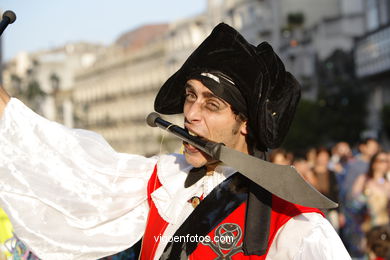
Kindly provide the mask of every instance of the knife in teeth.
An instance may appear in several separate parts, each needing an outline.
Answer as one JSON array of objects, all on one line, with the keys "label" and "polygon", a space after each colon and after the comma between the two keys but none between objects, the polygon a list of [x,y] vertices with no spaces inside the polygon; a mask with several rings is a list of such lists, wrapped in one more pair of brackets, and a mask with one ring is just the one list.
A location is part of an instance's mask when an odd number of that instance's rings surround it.
[{"label": "knife in teeth", "polygon": [[222,144],[204,140],[195,136],[190,135],[186,130],[176,125],[162,119],[158,113],[153,112],[148,115],[146,120],[149,126],[155,127],[159,127],[173,134],[184,141],[196,147],[212,157],[213,159],[218,160],[233,168],[251,180],[271,193],[285,200],[299,205],[324,209],[332,208],[336,208],[338,204],[329,199],[314,188],[313,186],[306,182],[293,166],[274,164],[230,148]]}]

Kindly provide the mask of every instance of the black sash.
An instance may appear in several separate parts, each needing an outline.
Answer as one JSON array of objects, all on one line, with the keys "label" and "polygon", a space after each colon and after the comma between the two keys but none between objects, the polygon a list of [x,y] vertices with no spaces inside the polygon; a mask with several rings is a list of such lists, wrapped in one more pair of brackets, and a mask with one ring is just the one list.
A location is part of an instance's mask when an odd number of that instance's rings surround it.
[{"label": "black sash", "polygon": [[[194,210],[176,232],[173,237],[188,236],[194,237],[205,236],[237,208],[248,198],[248,184],[249,180],[237,172],[213,189],[213,190]],[[183,241],[175,242],[169,242],[165,248],[160,260],[173,259],[187,259],[190,254],[196,249],[198,242]]]}]

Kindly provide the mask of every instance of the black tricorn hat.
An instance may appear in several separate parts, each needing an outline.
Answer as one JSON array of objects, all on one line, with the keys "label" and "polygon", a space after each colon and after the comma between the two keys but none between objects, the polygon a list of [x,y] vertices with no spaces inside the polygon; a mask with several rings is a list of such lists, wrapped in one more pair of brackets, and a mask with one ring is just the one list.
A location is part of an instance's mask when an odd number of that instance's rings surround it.
[{"label": "black tricorn hat", "polygon": [[178,71],[171,76],[163,85],[156,96],[154,107],[157,112],[164,114],[177,114],[183,112],[185,85],[194,73],[204,73],[218,71],[232,79],[246,101],[248,122],[250,131],[254,137],[257,148],[276,148],[281,144],[291,124],[300,96],[300,86],[296,79],[286,70],[281,60],[267,42],[262,42],[256,47],[247,42],[241,34],[227,24],[220,23],[193,53],[189,57]]}]

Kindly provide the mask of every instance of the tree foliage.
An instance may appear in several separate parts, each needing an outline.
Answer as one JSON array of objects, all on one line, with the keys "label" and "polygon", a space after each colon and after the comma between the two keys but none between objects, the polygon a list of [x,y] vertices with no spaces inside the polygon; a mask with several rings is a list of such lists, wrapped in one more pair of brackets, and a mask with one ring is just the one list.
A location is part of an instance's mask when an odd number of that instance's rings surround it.
[{"label": "tree foliage", "polygon": [[352,55],[341,51],[337,51],[323,62],[319,62],[317,69],[318,83],[318,96],[316,101],[301,100],[289,133],[283,145],[287,149],[291,150],[304,149],[315,146],[327,146],[341,140],[351,143],[355,143],[359,140],[361,132],[365,129],[365,125],[367,94],[366,90],[355,77],[354,73]]}]

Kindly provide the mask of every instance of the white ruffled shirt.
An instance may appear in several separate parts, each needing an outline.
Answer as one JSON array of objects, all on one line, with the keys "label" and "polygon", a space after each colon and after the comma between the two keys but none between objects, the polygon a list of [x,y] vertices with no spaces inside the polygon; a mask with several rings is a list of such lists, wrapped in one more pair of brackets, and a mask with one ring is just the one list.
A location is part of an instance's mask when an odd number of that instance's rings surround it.
[{"label": "white ruffled shirt", "polygon": [[[172,236],[192,211],[192,205],[186,201],[195,195],[207,194],[235,171],[227,166],[218,166],[212,176],[206,176],[189,188],[185,189],[183,183],[191,167],[181,155],[163,155],[151,158],[115,152],[99,134],[84,130],[67,128],[57,123],[46,120],[33,112],[17,99],[13,98],[8,104],[0,121],[0,207],[4,208],[13,223],[16,235],[41,259],[96,259],[119,252],[133,245],[142,237],[145,229],[149,208],[147,201],[146,186],[156,164],[158,168],[158,176],[163,186],[152,193],[152,198],[162,218],[169,223],[163,236]],[[290,220],[278,232],[268,254],[267,259],[292,259],[296,260],[327,259],[350,259],[340,239],[328,221],[317,213],[305,213]],[[162,241],[158,246],[155,259],[158,259],[167,244]]]}]

